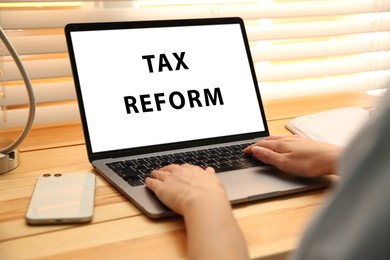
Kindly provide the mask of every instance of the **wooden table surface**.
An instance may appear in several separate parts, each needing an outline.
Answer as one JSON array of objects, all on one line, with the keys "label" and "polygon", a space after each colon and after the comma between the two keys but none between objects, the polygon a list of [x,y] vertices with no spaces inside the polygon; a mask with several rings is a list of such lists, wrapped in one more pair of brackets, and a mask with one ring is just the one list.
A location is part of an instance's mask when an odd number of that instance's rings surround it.
[{"label": "wooden table surface", "polygon": [[[181,217],[176,216],[158,220],[150,220],[101,177],[97,177],[94,216],[92,223],[84,224],[28,226],[24,218],[37,177],[44,173],[71,173],[91,171],[92,167],[88,161],[80,122],[66,124],[65,125],[35,126],[20,148],[21,165],[13,171],[0,176],[0,259],[30,259],[35,258],[66,259],[186,259],[186,233]],[[296,247],[306,224],[327,196],[328,191],[318,191],[240,205],[233,208],[234,214],[245,236],[251,258],[262,259],[280,259],[284,257]],[[351,92],[267,101],[263,101],[271,134],[276,135],[290,134],[284,127],[285,123],[294,117],[346,106],[358,106],[370,109],[379,98],[362,91]],[[20,134],[20,129],[4,129],[0,131],[0,136],[14,139]]]}]

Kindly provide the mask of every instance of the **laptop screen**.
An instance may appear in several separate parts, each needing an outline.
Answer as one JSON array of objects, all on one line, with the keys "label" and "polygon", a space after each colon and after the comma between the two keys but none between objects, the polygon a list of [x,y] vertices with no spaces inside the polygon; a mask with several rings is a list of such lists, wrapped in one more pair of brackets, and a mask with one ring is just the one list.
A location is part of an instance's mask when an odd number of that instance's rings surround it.
[{"label": "laptop screen", "polygon": [[247,51],[240,23],[226,23],[226,24],[162,26],[135,28],[118,28],[70,31],[72,55],[75,63],[73,70],[78,80],[78,93],[84,113],[91,150],[95,153],[221,137],[262,132],[266,130],[260,97],[257,88],[256,78],[252,73],[250,56]]}]

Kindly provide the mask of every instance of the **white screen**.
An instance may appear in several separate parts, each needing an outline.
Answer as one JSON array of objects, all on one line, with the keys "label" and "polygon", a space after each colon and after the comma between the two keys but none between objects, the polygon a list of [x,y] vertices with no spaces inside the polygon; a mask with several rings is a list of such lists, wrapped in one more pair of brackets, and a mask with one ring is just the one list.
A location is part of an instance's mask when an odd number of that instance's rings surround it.
[{"label": "white screen", "polygon": [[[264,127],[241,31],[238,24],[222,25],[192,26],[139,29],[104,30],[71,33],[78,73],[92,148],[92,152],[99,152],[216,137],[263,131]],[[144,95],[144,107],[140,95]],[[156,100],[155,93],[160,93]]]}]

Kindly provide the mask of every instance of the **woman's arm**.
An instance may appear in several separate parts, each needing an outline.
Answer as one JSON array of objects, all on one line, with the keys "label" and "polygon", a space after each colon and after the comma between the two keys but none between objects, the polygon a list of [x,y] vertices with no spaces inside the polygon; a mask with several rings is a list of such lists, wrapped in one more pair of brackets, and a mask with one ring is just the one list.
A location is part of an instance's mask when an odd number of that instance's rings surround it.
[{"label": "woman's arm", "polygon": [[177,213],[183,215],[187,229],[188,243],[188,255],[190,259],[248,259],[247,247],[244,238],[232,213],[231,207],[222,184],[212,168],[203,169],[197,166],[185,164],[186,165],[170,165],[159,170],[151,172],[154,178],[147,178],[146,183],[147,187],[154,191],[161,201]]}]

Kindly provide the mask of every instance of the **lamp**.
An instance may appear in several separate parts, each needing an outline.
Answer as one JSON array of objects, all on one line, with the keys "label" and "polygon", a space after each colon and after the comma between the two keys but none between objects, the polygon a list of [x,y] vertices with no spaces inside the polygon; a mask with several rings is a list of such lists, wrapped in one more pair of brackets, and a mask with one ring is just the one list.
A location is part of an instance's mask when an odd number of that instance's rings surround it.
[{"label": "lamp", "polygon": [[17,53],[5,34],[1,26],[0,27],[0,37],[2,41],[10,53],[14,60],[22,76],[28,93],[29,103],[29,113],[26,125],[24,129],[20,135],[15,141],[10,144],[6,144],[6,147],[0,149],[0,174],[2,174],[11,171],[17,167],[20,162],[19,157],[19,153],[18,146],[22,143],[29,133],[33,123],[35,114],[35,100],[33,91],[31,83],[29,77],[26,72]]}]

